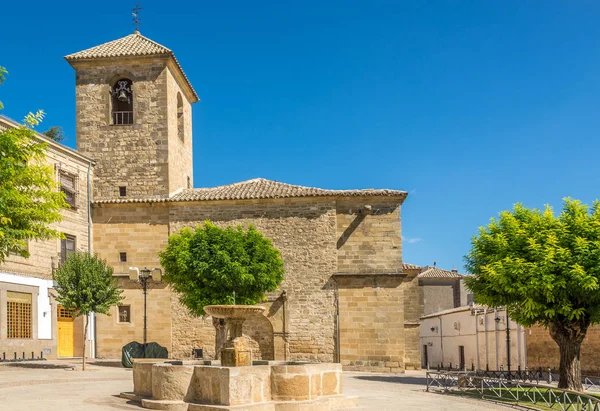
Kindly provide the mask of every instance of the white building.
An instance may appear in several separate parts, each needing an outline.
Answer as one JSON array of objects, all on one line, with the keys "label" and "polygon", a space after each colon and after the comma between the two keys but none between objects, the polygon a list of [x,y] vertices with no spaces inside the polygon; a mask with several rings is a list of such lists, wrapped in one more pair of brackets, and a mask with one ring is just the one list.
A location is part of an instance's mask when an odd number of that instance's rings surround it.
[{"label": "white building", "polygon": [[[507,369],[507,318],[505,310],[493,310],[482,306],[470,305],[437,312],[421,317],[420,334],[423,368],[450,367],[464,369],[474,366],[478,369],[487,369],[492,370]],[[511,370],[517,370],[519,366],[523,369],[527,366],[526,361],[526,352],[525,329],[509,319],[510,345],[510,360]]]}]

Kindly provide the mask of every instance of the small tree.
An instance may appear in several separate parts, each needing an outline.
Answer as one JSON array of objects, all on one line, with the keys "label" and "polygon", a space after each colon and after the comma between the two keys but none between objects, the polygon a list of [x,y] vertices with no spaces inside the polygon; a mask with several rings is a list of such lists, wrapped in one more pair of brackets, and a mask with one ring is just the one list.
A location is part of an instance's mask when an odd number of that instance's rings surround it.
[{"label": "small tree", "polygon": [[523,326],[538,324],[547,327],[560,352],[560,372],[559,387],[582,391],[580,360],[580,349],[589,326],[600,322],[600,202],[596,201],[591,208],[575,200],[565,198],[563,210],[560,215],[555,216],[551,207],[547,206],[544,211],[526,208],[520,204],[516,204],[513,211],[504,211],[486,227],[481,228],[478,236],[473,237],[471,252],[465,257],[466,267],[474,275],[466,279],[466,284],[474,293],[477,301],[492,307],[505,306],[511,318]]},{"label": "small tree", "polygon": [[[197,316],[205,315],[204,306],[218,304],[255,304],[264,300],[266,292],[275,291],[284,277],[283,261],[278,250],[251,224],[246,231],[240,226],[222,229],[208,221],[203,226],[199,226],[194,230],[185,228],[169,237],[166,249],[159,254],[161,264],[165,271],[164,280],[179,294],[181,303]],[[213,322],[217,330],[217,341],[216,348],[218,351],[220,338],[219,331],[219,324]]]},{"label": "small tree", "polygon": [[113,269],[103,260],[87,252],[76,252],[69,255],[65,262],[53,273],[53,278],[56,283],[55,288],[58,294],[55,298],[64,308],[73,312],[75,317],[84,316],[86,317],[83,339],[83,358],[82,369],[85,370],[85,361],[88,321],[87,316],[93,312],[101,314],[110,315],[110,307],[120,304],[122,291],[119,289],[117,280],[113,276]]}]

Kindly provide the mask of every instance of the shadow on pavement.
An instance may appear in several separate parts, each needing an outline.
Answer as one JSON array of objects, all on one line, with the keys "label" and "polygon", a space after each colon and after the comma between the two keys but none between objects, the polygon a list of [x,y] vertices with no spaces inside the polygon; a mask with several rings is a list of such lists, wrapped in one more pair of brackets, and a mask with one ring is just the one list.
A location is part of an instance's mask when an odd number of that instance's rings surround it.
[{"label": "shadow on pavement", "polygon": [[1,366],[10,367],[30,369],[72,369],[74,365],[68,364],[57,364],[41,362],[17,362],[4,364]]},{"label": "shadow on pavement", "polygon": [[86,364],[103,367],[122,368],[124,368],[121,363],[120,361],[95,361],[89,362],[89,360]]},{"label": "shadow on pavement", "polygon": [[370,381],[405,384],[410,385],[417,385],[425,387],[426,383],[426,378],[420,377],[405,376],[393,375],[388,376],[380,375],[362,375],[358,376],[351,376],[350,378],[361,380]]}]

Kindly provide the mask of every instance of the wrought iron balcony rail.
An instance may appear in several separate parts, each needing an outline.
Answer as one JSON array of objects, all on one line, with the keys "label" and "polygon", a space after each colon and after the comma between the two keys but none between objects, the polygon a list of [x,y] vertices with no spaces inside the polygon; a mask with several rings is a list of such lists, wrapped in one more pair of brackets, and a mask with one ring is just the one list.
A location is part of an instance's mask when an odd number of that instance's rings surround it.
[{"label": "wrought iron balcony rail", "polygon": [[490,400],[528,407],[533,404],[553,410],[562,411],[600,411],[600,398],[583,393],[560,389],[550,385],[520,380],[514,377],[510,380],[492,376],[489,371],[476,372],[454,371],[428,371],[426,379],[427,391],[441,391],[446,393],[459,392],[463,394]]},{"label": "wrought iron balcony rail", "polygon": [[113,124],[116,125],[126,125],[133,124],[133,111],[114,111],[112,112],[113,120]]}]

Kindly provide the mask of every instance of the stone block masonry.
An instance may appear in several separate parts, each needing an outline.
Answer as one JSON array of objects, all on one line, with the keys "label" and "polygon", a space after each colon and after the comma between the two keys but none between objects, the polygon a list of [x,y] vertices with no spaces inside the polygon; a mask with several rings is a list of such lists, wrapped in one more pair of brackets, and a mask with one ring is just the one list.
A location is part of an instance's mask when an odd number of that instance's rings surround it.
[{"label": "stone block masonry", "polygon": [[[189,101],[185,100],[183,111],[187,139],[181,140],[177,132],[177,95],[180,90],[164,58],[152,58],[111,61],[102,60],[74,63],[77,71],[76,101],[77,113],[77,150],[95,159],[94,199],[120,198],[119,186],[126,187],[126,198],[146,198],[167,197],[174,191],[187,187],[186,176],[192,177],[191,126],[191,109]],[[111,98],[111,85],[120,78],[127,78],[132,81],[133,107],[133,124],[112,125]]]},{"label": "stone block masonry", "polygon": [[[221,227],[254,224],[280,251],[284,261],[285,278],[279,289],[269,294],[265,316],[244,325],[244,334],[251,339],[257,359],[270,360],[333,362],[339,359],[346,366],[354,369],[402,372],[405,367],[418,368],[420,361],[417,325],[422,308],[416,273],[402,273],[398,201],[365,198],[339,199],[327,197],[259,200],[239,200],[122,204],[105,204],[94,208],[95,235],[100,246],[98,252],[113,264],[117,273],[125,273],[127,264],[153,267],[158,264],[157,253],[165,247],[167,237],[185,227],[195,227],[208,219]],[[203,348],[204,358],[215,358],[214,345],[215,333],[211,319],[194,317],[179,303],[177,295],[162,289],[151,292],[149,309],[150,339],[166,345],[174,358],[190,358],[194,349]],[[125,327],[114,319],[100,318],[98,322],[98,346],[103,356],[115,356],[134,335],[125,332]],[[141,291],[127,288],[124,304],[132,305],[132,322],[140,323],[139,310]],[[126,252],[131,261],[124,265],[117,261],[120,251]],[[363,214],[366,205],[370,205],[373,213]]]}]

